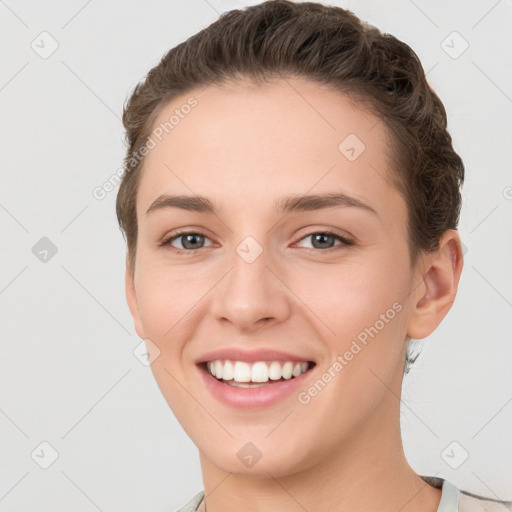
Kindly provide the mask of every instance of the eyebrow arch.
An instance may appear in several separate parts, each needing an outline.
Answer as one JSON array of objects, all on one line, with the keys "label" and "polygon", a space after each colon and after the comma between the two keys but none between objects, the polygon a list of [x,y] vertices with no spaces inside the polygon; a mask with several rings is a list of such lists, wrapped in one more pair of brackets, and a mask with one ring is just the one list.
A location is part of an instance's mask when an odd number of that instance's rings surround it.
[{"label": "eyebrow arch", "polygon": [[[285,214],[293,212],[304,211],[312,211],[326,208],[339,207],[356,207],[370,212],[377,216],[379,216],[375,209],[356,198],[347,195],[343,193],[329,193],[325,194],[301,195],[293,195],[279,199],[274,206],[275,212]],[[153,202],[146,212],[146,214],[166,208],[179,208],[184,210],[217,215],[219,208],[209,199],[203,196],[177,195],[162,194]]]}]

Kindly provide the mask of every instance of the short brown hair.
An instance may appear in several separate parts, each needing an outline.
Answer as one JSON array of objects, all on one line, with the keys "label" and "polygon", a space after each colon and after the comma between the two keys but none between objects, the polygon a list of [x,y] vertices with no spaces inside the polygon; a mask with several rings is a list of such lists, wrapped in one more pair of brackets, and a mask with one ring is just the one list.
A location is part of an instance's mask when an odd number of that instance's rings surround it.
[{"label": "short brown hair", "polygon": [[[127,262],[133,274],[135,267],[137,233],[136,196],[144,159],[136,158],[152,130],[152,125],[164,106],[175,97],[193,89],[248,79],[257,84],[275,78],[296,76],[318,82],[335,91],[344,93],[365,107],[385,123],[391,136],[393,159],[393,184],[401,193],[408,207],[408,237],[411,265],[415,264],[421,251],[436,251],[443,231],[457,228],[461,205],[460,188],[464,179],[464,164],[453,148],[447,125],[446,111],[441,101],[428,84],[419,58],[408,45],[362,21],[348,10],[312,2],[296,3],[286,0],[272,0],[240,10],[233,10],[222,14],[218,20],[169,51],[135,88],[124,109],[123,122],[126,130],[128,147],[125,162],[125,172],[118,192],[116,208],[118,221],[127,241]],[[405,374],[417,356],[410,359],[408,351],[404,367]]]}]

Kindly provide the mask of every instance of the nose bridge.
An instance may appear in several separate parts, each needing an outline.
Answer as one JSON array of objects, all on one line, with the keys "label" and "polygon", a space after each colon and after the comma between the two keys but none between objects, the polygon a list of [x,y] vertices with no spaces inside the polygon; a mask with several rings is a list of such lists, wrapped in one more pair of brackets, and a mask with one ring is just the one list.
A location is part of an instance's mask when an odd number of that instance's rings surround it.
[{"label": "nose bridge", "polygon": [[289,314],[289,304],[286,289],[269,268],[271,264],[270,249],[266,248],[252,236],[246,236],[236,247],[230,259],[231,270],[216,291],[214,302],[214,314],[218,320],[225,319],[242,329],[253,329],[264,323],[277,322],[283,321]]}]

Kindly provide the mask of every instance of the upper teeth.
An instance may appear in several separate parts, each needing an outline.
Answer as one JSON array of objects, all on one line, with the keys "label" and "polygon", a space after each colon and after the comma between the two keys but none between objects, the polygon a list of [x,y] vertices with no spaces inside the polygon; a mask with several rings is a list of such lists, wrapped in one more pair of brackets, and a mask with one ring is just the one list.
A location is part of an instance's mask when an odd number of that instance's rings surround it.
[{"label": "upper teeth", "polygon": [[261,361],[250,363],[241,361],[219,360],[206,362],[207,370],[214,376],[220,379],[227,380],[233,380],[237,382],[266,382],[269,380],[279,380],[280,378],[289,379],[293,377],[297,377],[308,370],[309,366],[309,362],[289,362],[281,363],[277,361],[269,362]]}]

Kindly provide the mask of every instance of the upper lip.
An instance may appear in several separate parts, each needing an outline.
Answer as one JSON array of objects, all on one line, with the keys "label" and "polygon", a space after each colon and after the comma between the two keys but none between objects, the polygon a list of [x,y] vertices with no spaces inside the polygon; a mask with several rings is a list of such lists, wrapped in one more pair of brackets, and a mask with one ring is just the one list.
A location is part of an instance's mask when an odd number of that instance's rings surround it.
[{"label": "upper lip", "polygon": [[286,352],[274,349],[265,349],[249,350],[238,348],[229,348],[225,347],[209,352],[198,358],[195,362],[199,364],[211,361],[227,359],[227,360],[236,361],[254,362],[261,361],[280,361],[284,362],[288,361],[295,362],[314,362],[312,358],[305,356],[296,355]]}]

